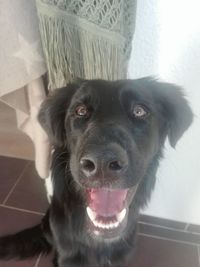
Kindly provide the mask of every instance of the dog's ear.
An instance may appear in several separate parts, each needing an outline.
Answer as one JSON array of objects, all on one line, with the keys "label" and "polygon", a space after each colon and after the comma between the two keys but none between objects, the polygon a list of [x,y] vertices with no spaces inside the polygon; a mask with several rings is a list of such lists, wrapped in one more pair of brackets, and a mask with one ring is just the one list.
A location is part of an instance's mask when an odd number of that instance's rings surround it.
[{"label": "dog's ear", "polygon": [[167,83],[159,82],[155,80],[151,80],[151,82],[156,91],[155,93],[159,99],[159,102],[163,104],[162,105],[164,108],[164,119],[168,121],[167,122],[168,136],[171,147],[175,147],[177,142],[181,138],[183,134],[188,128],[191,124],[193,120],[193,114],[187,100],[185,99],[182,88],[173,84]]},{"label": "dog's ear", "polygon": [[184,97],[182,92],[181,89],[176,86],[172,85],[169,85],[170,89],[169,91],[170,93],[169,102],[166,102],[167,106],[168,105],[167,109],[169,110],[169,114],[171,115],[169,124],[168,135],[169,141],[172,147],[175,147],[178,141],[182,136],[184,132],[188,129],[191,124],[193,120],[193,114],[191,109],[187,101]]},{"label": "dog's ear", "polygon": [[47,98],[42,104],[38,115],[38,119],[41,125],[46,132],[52,145],[61,147],[61,146],[65,145],[65,127],[64,125],[66,113],[68,108],[70,104],[71,99],[76,90],[76,89],[80,86],[75,83],[71,83],[73,84],[70,84],[66,87],[59,89],[57,89],[49,96]]}]

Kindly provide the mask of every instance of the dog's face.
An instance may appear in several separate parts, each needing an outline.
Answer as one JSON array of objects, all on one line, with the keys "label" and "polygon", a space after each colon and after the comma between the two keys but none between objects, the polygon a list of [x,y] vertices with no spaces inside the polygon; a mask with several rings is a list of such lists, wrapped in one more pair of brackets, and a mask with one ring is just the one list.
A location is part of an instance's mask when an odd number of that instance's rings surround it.
[{"label": "dog's face", "polygon": [[78,187],[85,195],[86,203],[85,207],[87,216],[87,229],[91,235],[103,239],[114,239],[122,235],[126,227],[129,214],[129,207],[132,203],[139,187],[156,157],[160,154],[167,135],[172,146],[174,146],[183,133],[188,127],[192,120],[192,113],[177,86],[157,82],[149,78],[138,80],[127,80],[110,82],[100,80],[82,81],[77,84],[72,84],[65,88],[59,90],[43,104],[39,118],[41,123],[49,135],[51,141],[55,147],[65,147],[70,155],[69,166],[72,176]]}]

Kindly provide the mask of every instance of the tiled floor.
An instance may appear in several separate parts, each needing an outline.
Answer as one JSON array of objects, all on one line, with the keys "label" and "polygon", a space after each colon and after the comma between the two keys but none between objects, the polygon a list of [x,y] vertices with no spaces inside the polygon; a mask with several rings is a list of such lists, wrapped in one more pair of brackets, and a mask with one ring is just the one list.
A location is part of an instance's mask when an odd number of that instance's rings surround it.
[{"label": "tiled floor", "polygon": [[[5,234],[14,232],[34,225],[38,223],[41,219],[44,213],[48,206],[48,203],[46,197],[46,193],[44,188],[43,181],[38,177],[34,167],[33,163],[28,161],[22,160],[3,157],[0,157],[0,236]],[[0,267],[50,267],[51,265],[48,259],[38,257],[34,259],[23,261],[0,261]]]},{"label": "tiled floor", "polygon": [[[39,222],[48,205],[44,188],[43,181],[39,179],[35,170],[33,163],[23,160],[0,157],[0,235],[17,231],[33,225]],[[169,230],[168,224],[167,226],[163,231],[158,227],[141,223],[141,231],[139,237],[138,247],[133,264],[129,267],[200,267],[200,249],[197,244],[200,243],[198,237],[192,238],[184,235],[185,225],[181,225],[183,231],[178,231],[178,242],[176,239]],[[39,257],[34,259],[23,261],[0,261],[0,267],[53,267],[48,257]],[[196,229],[195,226],[191,226],[190,229]]]}]

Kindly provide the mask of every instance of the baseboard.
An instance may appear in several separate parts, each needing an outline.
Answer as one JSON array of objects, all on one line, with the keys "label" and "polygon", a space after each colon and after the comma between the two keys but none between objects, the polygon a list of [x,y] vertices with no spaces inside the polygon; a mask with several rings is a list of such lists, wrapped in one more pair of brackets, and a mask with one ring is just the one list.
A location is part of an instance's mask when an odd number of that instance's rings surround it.
[{"label": "baseboard", "polygon": [[180,222],[161,218],[145,215],[141,215],[139,221],[139,231],[140,235],[150,236],[167,240],[184,243],[192,244],[197,245],[195,244],[200,244],[200,225],[197,225]]}]

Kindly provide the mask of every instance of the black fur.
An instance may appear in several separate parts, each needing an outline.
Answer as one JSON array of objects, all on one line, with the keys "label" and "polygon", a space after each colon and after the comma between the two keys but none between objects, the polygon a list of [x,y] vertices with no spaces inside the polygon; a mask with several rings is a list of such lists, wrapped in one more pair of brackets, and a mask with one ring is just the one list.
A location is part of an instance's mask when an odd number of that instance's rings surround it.
[{"label": "black fur", "polygon": [[[65,267],[92,266],[90,267],[125,266],[129,260],[129,256],[134,249],[136,240],[137,224],[139,209],[145,205],[149,199],[155,183],[156,172],[162,155],[162,149],[167,136],[173,148],[191,123],[193,115],[184,97],[180,88],[172,84],[162,83],[150,78],[143,78],[136,80],[126,80],[110,82],[101,80],[81,81],[71,84],[64,88],[58,90],[43,103],[39,116],[39,121],[46,131],[54,148],[52,164],[52,176],[54,188],[52,200],[47,214],[40,225],[13,235],[0,238],[0,257],[5,259],[16,257],[23,259],[41,253],[48,253],[52,247],[55,252],[54,266]],[[99,238],[93,234],[87,223],[88,219],[86,214],[87,200],[86,193],[88,188],[108,188],[114,189],[137,188],[136,194],[130,204],[127,223],[119,235],[112,239],[103,236]],[[80,165],[81,159],[89,155],[96,164],[96,159],[101,160],[101,172],[97,172],[93,175],[84,173]],[[76,115],[76,107],[81,104],[87,105],[88,115],[82,118]],[[137,105],[144,107],[147,115],[141,118],[133,116],[133,109]],[[113,170],[108,169],[103,164],[108,162],[115,163]],[[115,156],[119,158],[114,161]]]},{"label": "black fur", "polygon": [[52,247],[48,241],[47,237],[48,236],[44,234],[49,230],[48,222],[49,224],[48,217],[48,211],[46,215],[42,220],[41,224],[35,226],[24,230],[13,235],[10,235],[3,237],[0,238],[0,258],[8,260],[13,258],[24,259],[35,256],[39,255],[40,253],[47,254],[51,251]]}]

